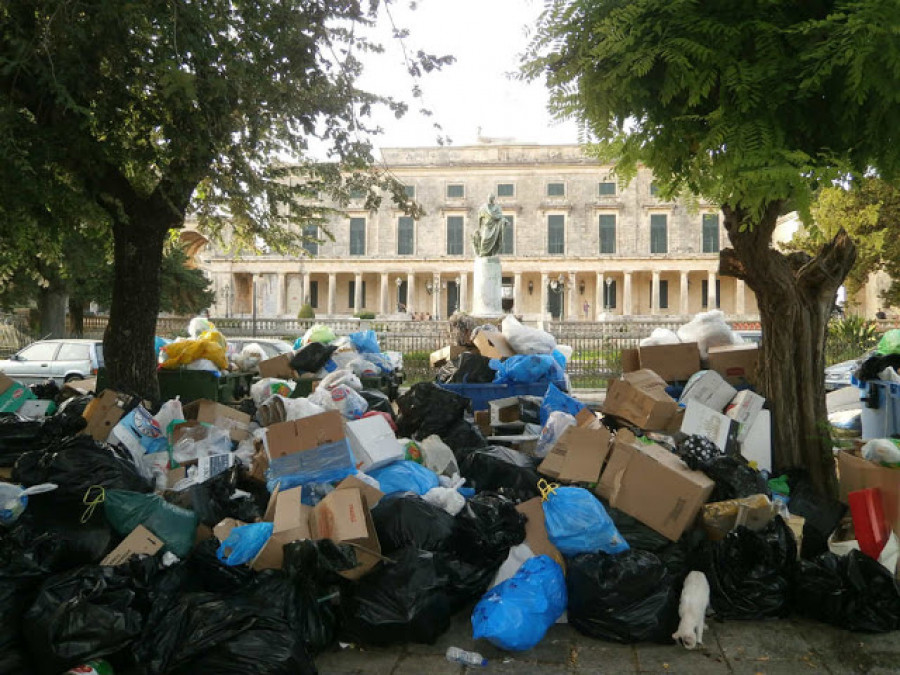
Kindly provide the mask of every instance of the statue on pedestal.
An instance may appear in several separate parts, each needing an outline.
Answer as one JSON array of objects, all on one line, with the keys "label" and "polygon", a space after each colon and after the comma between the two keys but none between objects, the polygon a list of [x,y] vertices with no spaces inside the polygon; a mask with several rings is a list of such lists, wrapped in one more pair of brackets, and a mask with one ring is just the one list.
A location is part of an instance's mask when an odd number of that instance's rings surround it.
[{"label": "statue on pedestal", "polygon": [[495,197],[491,193],[487,203],[480,208],[478,214],[478,228],[472,236],[472,242],[475,255],[473,280],[474,284],[473,307],[473,315],[477,317],[491,318],[503,315],[501,292],[502,294],[502,281],[499,254],[502,244],[503,230],[508,221],[503,217],[501,208],[495,203]]},{"label": "statue on pedestal", "polygon": [[503,229],[508,221],[503,217],[501,208],[495,202],[495,197],[491,193],[487,203],[481,206],[478,213],[478,229],[473,233],[472,240],[475,255],[481,257],[490,257],[498,254],[502,245]]}]

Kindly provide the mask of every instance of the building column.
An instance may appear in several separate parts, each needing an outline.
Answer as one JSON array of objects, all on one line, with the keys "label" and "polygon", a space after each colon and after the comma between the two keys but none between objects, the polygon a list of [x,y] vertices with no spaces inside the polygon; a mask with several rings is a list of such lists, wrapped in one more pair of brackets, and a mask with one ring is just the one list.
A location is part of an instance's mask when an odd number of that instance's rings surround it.
[{"label": "building column", "polygon": [[464,271],[459,274],[460,281],[458,290],[459,296],[459,308],[460,312],[469,312],[468,293],[468,273]]},{"label": "building column", "polygon": [[354,313],[358,313],[362,311],[362,273],[357,272],[354,276],[354,308],[353,306]]},{"label": "building column", "polygon": [[545,272],[541,274],[541,305],[540,316],[542,322],[547,321],[548,314],[549,292],[548,283],[549,285],[549,275]]},{"label": "building column", "polygon": [[605,305],[606,296],[605,293],[605,275],[602,271],[595,274],[595,305],[593,315],[595,320],[600,320],[601,315],[606,312]]},{"label": "building column", "polygon": [[735,314],[742,315],[746,313],[745,287],[745,281],[738,279],[735,285]]},{"label": "building column", "polygon": [[420,311],[416,304],[415,289],[415,273],[407,273],[407,312]]},{"label": "building column", "polygon": [[708,273],[707,304],[707,309],[712,310],[716,308],[716,274],[713,270]]},{"label": "building column", "polygon": [[442,291],[440,284],[441,284],[441,278],[439,274],[435,273],[432,277],[433,292],[432,293],[432,312],[431,310],[432,317],[439,317],[441,313],[440,310],[441,295]]},{"label": "building column", "polygon": [[623,311],[623,315],[628,316],[632,315],[632,272],[624,272],[623,297],[622,301]]},{"label": "building column", "polygon": [[286,275],[283,273],[275,273],[276,301],[276,316],[280,318],[285,314],[286,298]]},{"label": "building column", "polygon": [[382,272],[379,277],[380,281],[379,290],[379,314],[383,316],[389,313],[388,310],[388,300],[389,296],[388,283],[388,273]]},{"label": "building column", "polygon": [[657,269],[652,271],[651,292],[651,314],[655,315],[659,313],[660,305],[660,273]]},{"label": "building column", "polygon": [[689,296],[688,273],[687,271],[681,271],[680,276],[680,283],[679,290],[680,294],[679,313],[682,315],[689,315]]},{"label": "building column", "polygon": [[336,280],[337,274],[331,271],[328,275],[328,303],[327,301],[328,314],[330,317],[334,317],[336,310],[336,301],[337,289]]},{"label": "building column", "polygon": [[301,306],[312,300],[309,298],[310,290],[310,274],[307,272],[301,272],[300,302]]},{"label": "building column", "polygon": [[513,297],[513,314],[522,314],[522,275],[519,271],[514,274]]},{"label": "building column", "polygon": [[579,315],[578,300],[577,302],[578,294],[576,284],[576,275],[574,272],[570,272],[567,276],[566,287],[568,299],[567,318],[571,321],[577,320]]}]

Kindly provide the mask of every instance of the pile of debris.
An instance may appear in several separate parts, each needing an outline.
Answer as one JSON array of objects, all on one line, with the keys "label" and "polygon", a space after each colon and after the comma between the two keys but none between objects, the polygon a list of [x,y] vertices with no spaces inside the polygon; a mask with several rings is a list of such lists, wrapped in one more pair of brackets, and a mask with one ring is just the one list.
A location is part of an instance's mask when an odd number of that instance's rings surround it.
[{"label": "pile of debris", "polygon": [[[897,581],[898,471],[845,451],[839,458],[845,504],[816,495],[802,471],[773,475],[767,402],[753,391],[756,349],[736,344],[718,352],[704,340],[643,347],[628,357],[627,373],[611,384],[600,415],[566,391],[565,351],[549,335],[509,323],[502,330],[468,333],[480,350],[451,348],[445,357],[459,370],[478,371],[464,362],[475,355],[493,372],[491,381],[420,383],[396,399],[359,376],[397,363],[381,354],[373,332],[349,335],[352,352],[321,333],[300,341],[277,378],[268,371],[240,404],[172,399],[157,406],[109,388],[95,395],[71,386],[32,390],[0,375],[0,606],[0,672],[56,673],[102,657],[119,673],[255,672],[314,673],[314,656],[341,641],[365,646],[434,641],[449,627],[453,612],[470,611],[474,636],[514,652],[533,648],[554,622],[567,621],[585,635],[617,642],[650,641],[696,647],[701,640],[705,605],[721,619],[779,618],[793,612],[857,631],[890,631],[900,628],[900,588]],[[517,384],[542,389],[542,394],[514,392]],[[26,400],[53,400],[53,406],[22,406]]]}]

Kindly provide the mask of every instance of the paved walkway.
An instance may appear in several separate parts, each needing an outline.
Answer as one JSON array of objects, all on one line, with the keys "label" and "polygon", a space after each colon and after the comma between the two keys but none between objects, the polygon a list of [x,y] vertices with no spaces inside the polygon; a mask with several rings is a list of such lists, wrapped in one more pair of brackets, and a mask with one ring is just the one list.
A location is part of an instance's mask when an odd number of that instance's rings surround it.
[{"label": "paved walkway", "polygon": [[[571,673],[682,673],[690,675],[771,675],[869,673],[900,673],[900,632],[878,635],[851,633],[810,621],[789,619],[760,622],[718,622],[710,617],[703,647],[693,652],[676,645],[620,645],[588,638],[566,625],[554,625],[539,645],[527,652],[513,654],[502,652],[485,641],[472,641],[468,611],[461,611],[455,615],[450,629],[433,645],[412,644],[386,649],[361,650],[353,647],[320,655],[316,660],[321,675],[358,673],[388,675],[487,673],[513,673],[517,675]],[[490,661],[486,668],[466,668],[446,661],[443,655],[449,645],[479,652]]]}]

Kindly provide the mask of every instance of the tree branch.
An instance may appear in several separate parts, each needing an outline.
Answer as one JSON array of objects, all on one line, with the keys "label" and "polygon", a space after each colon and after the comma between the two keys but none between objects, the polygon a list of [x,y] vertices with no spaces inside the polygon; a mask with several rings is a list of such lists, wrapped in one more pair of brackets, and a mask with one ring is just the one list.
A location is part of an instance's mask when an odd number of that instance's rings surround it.
[{"label": "tree branch", "polygon": [[734,277],[738,279],[746,281],[747,277],[745,267],[732,247],[720,250],[720,258],[718,275]]},{"label": "tree branch", "polygon": [[805,289],[817,292],[834,293],[843,281],[855,262],[857,253],[856,246],[845,229],[841,228],[832,241],[824,245],[820,253],[801,267],[797,273],[797,284]]}]

